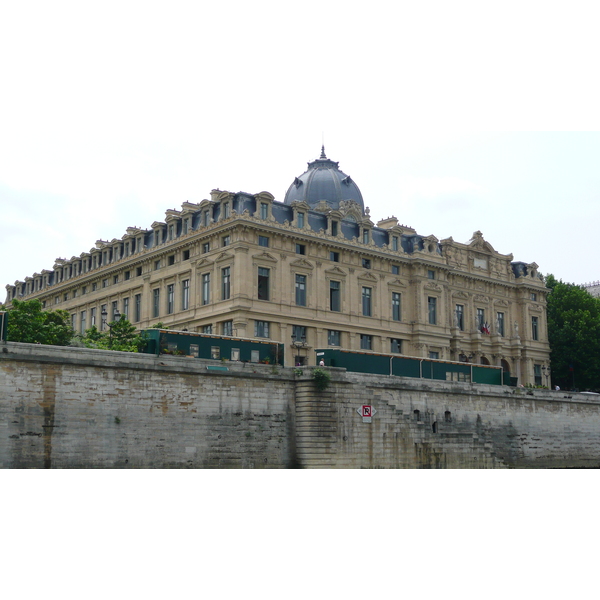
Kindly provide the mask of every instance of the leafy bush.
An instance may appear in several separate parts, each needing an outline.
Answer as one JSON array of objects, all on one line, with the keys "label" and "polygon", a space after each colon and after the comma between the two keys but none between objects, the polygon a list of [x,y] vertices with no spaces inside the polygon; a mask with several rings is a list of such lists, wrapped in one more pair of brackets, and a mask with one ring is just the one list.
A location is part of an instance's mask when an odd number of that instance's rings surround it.
[{"label": "leafy bush", "polygon": [[331,377],[329,372],[325,370],[320,368],[316,368],[313,372],[313,376],[317,390],[322,391],[328,388],[331,380]]}]

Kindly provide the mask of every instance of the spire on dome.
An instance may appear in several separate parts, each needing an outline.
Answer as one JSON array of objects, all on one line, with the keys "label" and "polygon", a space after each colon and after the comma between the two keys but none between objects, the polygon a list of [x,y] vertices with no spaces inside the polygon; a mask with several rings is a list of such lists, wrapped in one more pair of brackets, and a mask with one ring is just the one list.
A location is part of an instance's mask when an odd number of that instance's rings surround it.
[{"label": "spire on dome", "polygon": [[325,154],[324,145],[322,145],[320,159],[327,159],[326,155]]}]

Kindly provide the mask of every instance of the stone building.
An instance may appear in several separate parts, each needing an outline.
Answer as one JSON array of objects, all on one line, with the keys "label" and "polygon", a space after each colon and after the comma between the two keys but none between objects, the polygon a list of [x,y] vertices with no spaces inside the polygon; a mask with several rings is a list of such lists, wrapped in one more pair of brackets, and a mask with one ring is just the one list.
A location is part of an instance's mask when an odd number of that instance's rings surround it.
[{"label": "stone building", "polygon": [[155,221],[149,229],[129,228],[121,239],[99,240],[91,250],[71,259],[57,259],[53,267],[7,286],[7,305],[14,299],[40,298],[46,308],[60,308],[71,312],[74,329],[80,333],[95,325],[101,330],[120,313],[141,329],[161,322],[171,328],[253,338],[268,338],[286,343],[286,364],[314,364],[314,349],[327,346],[504,366],[523,383],[548,384],[542,379],[550,360],[545,309],[547,291],[534,263],[513,262],[513,256],[500,254],[477,231],[467,244],[420,235],[391,216],[374,224],[356,183],[322,152],[320,158],[308,163],[308,170],[294,179],[281,203],[266,191],[255,194],[215,190],[199,204],[185,202],[179,210],[167,210],[164,221]]}]

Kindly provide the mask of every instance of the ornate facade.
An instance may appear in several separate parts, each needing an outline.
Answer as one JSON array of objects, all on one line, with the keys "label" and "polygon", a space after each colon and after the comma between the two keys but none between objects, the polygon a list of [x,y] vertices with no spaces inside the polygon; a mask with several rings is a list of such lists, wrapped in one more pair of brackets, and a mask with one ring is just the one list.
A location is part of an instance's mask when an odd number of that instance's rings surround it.
[{"label": "ornate facade", "polygon": [[500,365],[523,383],[542,384],[549,358],[545,305],[547,291],[534,263],[513,262],[513,256],[500,254],[476,231],[468,244],[422,236],[392,217],[373,223],[356,183],[322,152],[320,158],[309,163],[307,171],[294,180],[281,203],[268,192],[253,194],[213,190],[209,199],[196,204],[185,202],[179,210],[167,210],[165,220],[154,222],[149,229],[128,228],[123,238],[96,242],[95,247],[77,257],[56,260],[52,268],[7,286],[7,306],[14,299],[40,298],[46,308],[60,308],[71,312],[74,329],[80,333],[94,325],[102,330],[120,312],[142,330],[160,321],[171,328],[277,340],[287,344],[286,363],[314,363],[314,349],[331,345],[352,349]]}]

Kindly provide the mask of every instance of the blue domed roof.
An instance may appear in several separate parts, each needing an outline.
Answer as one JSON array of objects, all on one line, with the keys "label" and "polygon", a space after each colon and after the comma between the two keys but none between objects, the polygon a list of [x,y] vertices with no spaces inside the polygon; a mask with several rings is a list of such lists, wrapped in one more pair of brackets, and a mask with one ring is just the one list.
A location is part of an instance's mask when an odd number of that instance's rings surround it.
[{"label": "blue domed roof", "polygon": [[313,208],[322,201],[326,201],[331,209],[339,209],[342,201],[354,200],[359,206],[364,215],[364,204],[361,193],[355,182],[338,168],[338,163],[327,158],[323,146],[320,158],[308,163],[308,170],[295,179],[288,189],[283,202],[288,205],[295,201],[304,201]]}]

